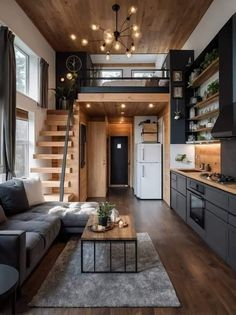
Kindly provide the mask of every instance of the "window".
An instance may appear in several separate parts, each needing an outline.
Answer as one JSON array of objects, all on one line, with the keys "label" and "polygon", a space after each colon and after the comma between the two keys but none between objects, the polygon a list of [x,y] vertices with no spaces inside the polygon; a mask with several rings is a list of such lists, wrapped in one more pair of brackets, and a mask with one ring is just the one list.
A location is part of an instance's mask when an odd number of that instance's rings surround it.
[{"label": "window", "polygon": [[132,73],[132,77],[137,78],[137,77],[140,78],[150,78],[158,76],[156,75],[156,71],[154,70],[133,70],[131,71]]},{"label": "window", "polygon": [[100,77],[105,78],[122,78],[123,74],[123,71],[120,69],[104,69],[106,70],[101,70],[100,73]]},{"label": "window", "polygon": [[16,177],[27,177],[29,174],[29,126],[28,113],[22,110],[17,109],[16,130],[16,150],[15,169]]},{"label": "window", "polygon": [[28,96],[37,102],[39,93],[39,57],[23,42],[16,36],[15,42],[15,46],[16,68],[16,83],[17,91],[24,94]]},{"label": "window", "polygon": [[29,56],[24,52],[22,50],[15,46],[16,67],[16,83],[17,91],[22,92],[20,93],[28,94],[28,85],[29,75],[28,71],[29,67]]}]

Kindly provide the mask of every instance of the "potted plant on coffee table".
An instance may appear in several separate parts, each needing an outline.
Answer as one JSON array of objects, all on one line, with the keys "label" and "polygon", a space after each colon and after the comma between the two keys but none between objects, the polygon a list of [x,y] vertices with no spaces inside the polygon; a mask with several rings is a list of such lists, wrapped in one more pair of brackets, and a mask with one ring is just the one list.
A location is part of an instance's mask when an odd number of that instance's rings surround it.
[{"label": "potted plant on coffee table", "polygon": [[101,202],[99,205],[98,216],[98,221],[99,225],[106,226],[107,226],[107,223],[110,212],[115,206],[116,205],[109,203],[111,202],[106,201],[105,202]]}]

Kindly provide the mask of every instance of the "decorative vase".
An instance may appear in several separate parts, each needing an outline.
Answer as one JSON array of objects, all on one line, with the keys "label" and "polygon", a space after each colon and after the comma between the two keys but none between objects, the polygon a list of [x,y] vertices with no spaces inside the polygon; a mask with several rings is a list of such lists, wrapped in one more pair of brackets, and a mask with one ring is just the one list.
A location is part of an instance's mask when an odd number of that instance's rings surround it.
[{"label": "decorative vase", "polygon": [[105,226],[106,228],[107,224],[108,218],[107,216],[105,217],[98,217],[98,221],[99,225]]}]

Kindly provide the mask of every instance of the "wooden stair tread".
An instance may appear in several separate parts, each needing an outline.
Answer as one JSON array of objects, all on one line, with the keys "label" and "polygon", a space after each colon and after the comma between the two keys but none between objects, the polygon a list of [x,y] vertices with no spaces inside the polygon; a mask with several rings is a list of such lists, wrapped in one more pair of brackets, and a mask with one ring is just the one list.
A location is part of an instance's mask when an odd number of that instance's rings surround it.
[{"label": "wooden stair tread", "polygon": [[47,112],[48,115],[68,115],[68,112],[70,111],[66,110],[60,110],[48,109]]},{"label": "wooden stair tread", "polygon": [[[60,187],[60,181],[52,180],[48,180],[46,181],[42,181],[43,186],[46,187],[56,188]],[[64,187],[70,187],[70,181],[64,181]]]},{"label": "wooden stair tread", "polygon": [[[45,201],[59,201],[60,194],[59,196],[59,194],[44,194]],[[63,200],[64,202],[68,202],[72,200],[74,196],[72,192],[71,194],[64,194],[64,198]]]},{"label": "wooden stair tread", "polygon": [[[44,131],[40,131],[40,136],[61,136],[65,137],[66,133],[66,131],[60,131],[54,130],[56,131],[50,130],[42,130]],[[69,131],[69,136],[73,136],[74,134],[74,132],[73,131]]]},{"label": "wooden stair tread", "polygon": [[[60,175],[62,168],[60,167],[34,167],[30,169],[30,172],[35,173],[44,173],[53,174],[57,174],[59,173]],[[72,168],[68,167],[65,169],[65,173],[70,173],[72,172]]]},{"label": "wooden stair tread", "polygon": [[46,125],[53,126],[67,126],[67,121],[63,121],[62,119],[62,121],[58,120],[48,120],[48,118],[45,122]]},{"label": "wooden stair tread", "polygon": [[[65,146],[65,142],[63,141],[38,141],[37,143],[37,147],[63,147]],[[68,141],[68,147],[71,147],[72,145],[72,141]]]},{"label": "wooden stair tread", "polygon": [[[45,160],[54,160],[52,159],[58,160],[62,160],[63,158],[63,154],[34,154],[33,157],[34,159]],[[71,154],[67,154],[67,159],[70,160],[73,158]]]},{"label": "wooden stair tread", "polygon": [[[60,114],[61,115],[47,115],[47,120],[51,120],[62,121],[66,121],[67,123],[68,115],[64,115]],[[74,115],[73,113],[73,119],[77,119],[79,118],[78,115]]]}]

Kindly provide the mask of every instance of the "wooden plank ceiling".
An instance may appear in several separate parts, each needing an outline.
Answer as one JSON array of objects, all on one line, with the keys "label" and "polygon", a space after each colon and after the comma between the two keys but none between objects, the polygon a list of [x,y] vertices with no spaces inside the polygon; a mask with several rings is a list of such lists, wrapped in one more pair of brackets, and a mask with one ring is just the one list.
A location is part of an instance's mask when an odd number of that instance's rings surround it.
[{"label": "wooden plank ceiling", "polygon": [[[124,121],[134,116],[140,116],[157,115],[167,104],[166,102],[162,102],[154,103],[152,108],[149,107],[149,103],[145,102],[146,103],[140,103],[142,102],[136,103],[130,102],[125,103],[125,108],[121,108],[121,103],[115,102],[112,103],[108,102],[99,102],[89,103],[79,102],[79,105],[82,110],[91,117],[102,117],[107,116],[111,121],[115,118],[119,118],[124,117]],[[87,104],[91,105],[88,109]]]},{"label": "wooden plank ceiling", "polygon": [[[93,43],[86,47],[82,47],[80,42],[82,38],[86,38],[96,40],[102,37],[102,32],[99,34],[90,29],[91,23],[96,23],[100,25],[104,28],[114,28],[114,14],[111,7],[115,2],[115,0],[17,0],[18,3],[56,51],[87,51],[90,53],[100,53],[99,44]],[[140,27],[142,36],[137,43],[137,53],[164,53],[169,51],[169,49],[180,49],[186,41],[202,17],[213,0],[116,0],[121,6],[120,15],[120,22],[124,19],[130,6],[135,5],[138,9],[134,20]],[[77,36],[77,40],[73,41],[68,36],[73,33]]]}]

